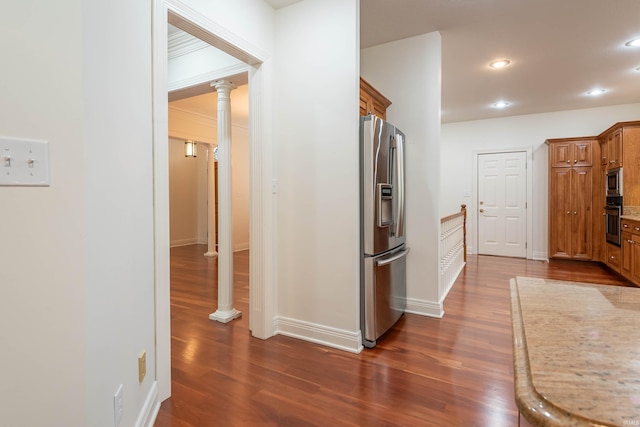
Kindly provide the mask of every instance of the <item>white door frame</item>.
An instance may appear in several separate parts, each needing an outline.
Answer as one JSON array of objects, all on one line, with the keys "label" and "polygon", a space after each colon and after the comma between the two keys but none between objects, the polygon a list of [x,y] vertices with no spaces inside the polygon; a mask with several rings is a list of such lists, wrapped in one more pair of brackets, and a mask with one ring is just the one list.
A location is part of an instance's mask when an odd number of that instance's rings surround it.
[{"label": "white door frame", "polygon": [[271,109],[265,108],[271,102],[271,94],[267,83],[272,65],[269,55],[232,32],[177,0],[154,0],[152,41],[153,45],[153,145],[155,298],[155,374],[158,387],[158,400],[162,401],[171,396],[171,374],[169,236],[168,117],[168,66],[167,61],[168,41],[167,30],[168,16],[173,24],[249,65],[250,147],[250,304],[250,329],[254,337],[265,339],[274,335],[274,289],[272,252],[273,242],[273,212],[269,189],[272,173],[270,157],[272,140],[265,124],[270,122]]},{"label": "white door frame", "polygon": [[472,153],[473,158],[472,163],[472,188],[471,215],[467,215],[471,220],[470,228],[472,237],[469,239],[473,245],[471,253],[478,253],[479,246],[478,217],[478,172],[479,174],[478,166],[479,156],[485,154],[491,154],[521,152],[526,152],[526,176],[527,182],[526,186],[527,196],[526,198],[527,202],[526,216],[527,226],[527,240],[526,259],[533,259],[533,227],[531,215],[533,207],[533,163],[533,151],[532,147],[527,147],[523,148],[513,148],[482,150],[474,150]]}]

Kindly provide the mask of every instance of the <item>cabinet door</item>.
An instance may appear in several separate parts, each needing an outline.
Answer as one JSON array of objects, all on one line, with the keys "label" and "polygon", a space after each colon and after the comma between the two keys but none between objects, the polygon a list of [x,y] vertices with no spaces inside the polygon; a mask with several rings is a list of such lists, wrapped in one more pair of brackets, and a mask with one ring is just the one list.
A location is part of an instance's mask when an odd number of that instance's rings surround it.
[{"label": "cabinet door", "polygon": [[607,141],[607,148],[609,160],[608,161],[608,168],[617,168],[622,166],[622,152],[623,148],[622,143],[622,129],[618,129],[612,134],[608,136]]},{"label": "cabinet door", "polygon": [[573,258],[584,259],[592,259],[592,168],[572,168],[571,191],[566,197],[571,199],[571,214],[572,218],[571,235],[571,253]]},{"label": "cabinet door", "polygon": [[629,279],[633,278],[632,277],[633,251],[633,235],[629,232],[622,232],[621,240],[621,261],[620,270],[621,274]]},{"label": "cabinet door", "polygon": [[607,138],[603,138],[598,142],[600,143],[601,153],[601,166],[608,166],[608,157],[607,142]]},{"label": "cabinet door", "polygon": [[640,284],[640,235],[634,233],[632,236],[631,252],[632,255],[631,260],[631,268],[632,274],[631,278],[634,283]]},{"label": "cabinet door", "polygon": [[550,167],[568,167],[572,166],[572,161],[573,157],[572,153],[573,149],[573,144],[570,142],[555,142],[550,145]]},{"label": "cabinet door", "polygon": [[573,166],[592,166],[593,162],[592,147],[592,141],[577,141],[573,143]]},{"label": "cabinet door", "polygon": [[370,97],[361,87],[360,92],[360,97],[359,110],[360,116],[365,116],[369,114],[368,101]]},{"label": "cabinet door", "polygon": [[570,196],[572,191],[571,182],[572,168],[552,168],[550,178],[549,204],[550,208],[549,229],[549,253],[550,257],[559,258],[571,258],[571,235],[572,229],[571,225],[573,214],[571,210],[571,200]]},{"label": "cabinet door", "polygon": [[620,247],[612,244],[607,244],[607,265],[614,270],[620,272],[621,251]]}]

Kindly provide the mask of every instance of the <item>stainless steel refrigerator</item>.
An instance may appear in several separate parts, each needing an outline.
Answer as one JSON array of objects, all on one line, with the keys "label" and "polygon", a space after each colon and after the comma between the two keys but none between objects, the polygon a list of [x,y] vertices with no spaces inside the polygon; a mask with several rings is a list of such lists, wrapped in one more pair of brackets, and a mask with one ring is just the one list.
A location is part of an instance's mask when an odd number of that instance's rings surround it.
[{"label": "stainless steel refrigerator", "polygon": [[360,117],[360,177],[361,249],[361,328],[364,347],[373,348],[380,337],[391,328],[404,312],[406,305],[406,257],[409,251],[405,244],[405,135],[393,125],[373,115]]}]

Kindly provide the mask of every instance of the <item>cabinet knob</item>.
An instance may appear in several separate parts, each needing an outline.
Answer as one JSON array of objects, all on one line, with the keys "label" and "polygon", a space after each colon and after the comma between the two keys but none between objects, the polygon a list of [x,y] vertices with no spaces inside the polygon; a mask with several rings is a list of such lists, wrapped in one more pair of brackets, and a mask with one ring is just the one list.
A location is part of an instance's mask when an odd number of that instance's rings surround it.
[{"label": "cabinet knob", "polygon": [[577,163],[577,159],[575,159],[574,162],[574,164]]},{"label": "cabinet knob", "polygon": [[615,163],[615,160],[610,160],[609,163]]},{"label": "cabinet knob", "polygon": [[574,215],[577,215],[577,211],[574,211]]},{"label": "cabinet knob", "polygon": [[623,224],[623,228],[627,228],[630,226],[627,224]]},{"label": "cabinet knob", "polygon": [[479,209],[479,212],[482,213],[484,212],[484,209]]},{"label": "cabinet knob", "polygon": [[570,211],[567,211],[567,215],[571,214],[570,213]]},{"label": "cabinet knob", "polygon": [[636,243],[632,240],[628,240],[626,241],[630,244]]},{"label": "cabinet knob", "polygon": [[568,161],[565,163],[570,164],[570,160],[566,160]]},{"label": "cabinet knob", "polygon": [[636,231],[640,231],[640,227],[634,227]]}]

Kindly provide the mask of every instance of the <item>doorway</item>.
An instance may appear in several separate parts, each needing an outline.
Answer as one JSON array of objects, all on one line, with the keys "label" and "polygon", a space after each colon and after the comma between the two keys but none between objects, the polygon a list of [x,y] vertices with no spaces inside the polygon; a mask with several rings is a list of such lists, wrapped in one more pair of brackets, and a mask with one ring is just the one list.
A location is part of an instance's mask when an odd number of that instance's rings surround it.
[{"label": "doorway", "polygon": [[524,258],[530,258],[531,222],[529,217],[531,194],[531,182],[530,169],[528,164],[530,159],[529,150],[516,150],[512,151],[494,151],[474,153],[476,170],[474,174],[476,178],[477,189],[475,193],[476,199],[474,203],[477,228],[477,253],[483,255],[489,255]]},{"label": "doorway", "polygon": [[272,173],[272,165],[267,154],[271,152],[271,141],[262,124],[270,121],[272,112],[266,106],[271,102],[271,93],[264,93],[264,79],[271,71],[272,67],[269,55],[237,35],[176,0],[154,0],[153,33],[153,136],[155,268],[156,343],[155,360],[158,402],[171,396],[171,366],[169,250],[168,151],[168,47],[168,23],[243,61],[248,78],[251,119],[249,126],[250,178],[250,246],[252,251],[249,264],[250,276],[249,290],[250,296],[249,322],[252,336],[265,339],[274,335],[273,274],[266,274],[272,264],[268,249],[273,247],[273,236],[267,225],[272,224],[273,204],[266,189]]}]

